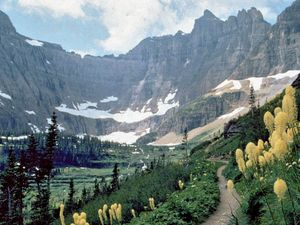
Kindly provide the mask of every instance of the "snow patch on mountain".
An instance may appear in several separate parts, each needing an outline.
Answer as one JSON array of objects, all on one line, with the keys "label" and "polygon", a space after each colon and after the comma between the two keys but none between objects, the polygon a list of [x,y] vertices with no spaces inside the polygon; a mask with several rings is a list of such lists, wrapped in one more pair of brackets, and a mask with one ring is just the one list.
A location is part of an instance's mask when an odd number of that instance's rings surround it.
[{"label": "snow patch on mountain", "polygon": [[251,77],[245,80],[249,80],[250,81],[250,85],[248,86],[250,87],[252,86],[255,92],[256,91],[257,91],[261,89],[261,87],[264,77]]},{"label": "snow patch on mountain", "polygon": [[45,44],[44,43],[37,40],[26,39],[25,41],[29,44],[33,46],[40,47],[41,47]]},{"label": "snow patch on mountain", "polygon": [[119,131],[111,133],[107,135],[104,135],[98,136],[99,139],[103,141],[112,141],[121,143],[132,144],[136,142],[139,138],[149,133],[150,132],[150,128],[147,129],[141,132],[123,132]]},{"label": "snow patch on mountain", "polygon": [[5,93],[3,93],[0,89],[0,97],[10,100],[12,100],[12,97],[9,95]]},{"label": "snow patch on mountain", "polygon": [[27,114],[32,115],[36,115],[36,113],[34,111],[24,110]]},{"label": "snow patch on mountain", "polygon": [[111,102],[118,101],[118,97],[112,96],[108,96],[110,97],[105,98],[99,101],[102,103],[106,103]]},{"label": "snow patch on mountain", "polygon": [[242,112],[242,111],[246,109],[246,107],[240,107],[227,114],[221,115],[223,116],[218,117],[218,119],[224,119],[231,118],[237,115]]},{"label": "snow patch on mountain", "polygon": [[[56,108],[58,111],[67,113],[73,115],[77,116],[81,116],[94,119],[112,119],[118,122],[125,123],[132,123],[139,122],[148,118],[155,116],[159,116],[163,115],[170,109],[179,106],[179,102],[174,100],[177,90],[174,92],[170,92],[163,101],[162,99],[159,99],[157,103],[157,112],[154,113],[147,109],[147,104],[143,107],[141,111],[137,110],[134,111],[130,108],[128,108],[124,111],[119,112],[114,114],[109,111],[105,111],[97,108],[97,103],[87,102],[75,105],[73,103],[73,108],[68,108],[66,104],[62,104]],[[150,102],[150,98],[147,102]],[[89,108],[92,106],[93,108]]]},{"label": "snow patch on mountain", "polygon": [[35,125],[31,123],[28,123],[28,124],[30,127],[33,133],[40,133],[41,132],[39,128]]}]

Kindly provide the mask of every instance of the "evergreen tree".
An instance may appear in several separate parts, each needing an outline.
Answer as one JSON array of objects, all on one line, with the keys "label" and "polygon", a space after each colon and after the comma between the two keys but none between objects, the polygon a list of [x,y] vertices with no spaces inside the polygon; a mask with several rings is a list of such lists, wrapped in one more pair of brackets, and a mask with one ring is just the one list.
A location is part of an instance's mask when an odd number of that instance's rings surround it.
[{"label": "evergreen tree", "polygon": [[252,118],[254,115],[254,111],[256,107],[256,98],[254,88],[251,84],[250,88],[249,101],[249,106],[252,114]]},{"label": "evergreen tree", "polygon": [[52,220],[52,215],[51,217],[49,202],[51,193],[50,188],[50,184],[52,176],[53,163],[56,150],[57,146],[57,138],[58,134],[57,125],[57,117],[54,111],[51,120],[51,124],[49,124],[48,132],[47,136],[46,145],[44,152],[41,156],[41,158],[39,161],[39,166],[36,172],[36,181],[38,192],[36,199],[33,203],[34,211],[32,217],[32,225],[47,225],[51,224]]},{"label": "evergreen tree", "polygon": [[17,166],[16,157],[13,149],[9,148],[7,163],[6,169],[5,170],[2,174],[1,179],[1,205],[0,216],[1,220],[0,224],[17,224],[16,217],[16,205],[14,199],[16,191],[16,186],[17,182],[16,178],[17,170]]},{"label": "evergreen tree", "polygon": [[69,188],[68,199],[66,203],[66,209],[68,212],[72,212],[74,208],[75,203],[74,200],[75,189],[74,188],[74,181],[72,177],[70,180]]},{"label": "evergreen tree", "polygon": [[35,166],[36,168],[39,164],[39,159],[38,155],[37,148],[38,145],[36,140],[33,134],[29,136],[29,143],[27,153],[27,161],[26,159],[28,171],[31,173],[32,172],[34,172]]},{"label": "evergreen tree", "polygon": [[188,131],[186,127],[184,130],[183,137],[181,145],[182,149],[185,150],[186,158],[187,160],[188,158]]},{"label": "evergreen tree", "polygon": [[26,166],[26,155],[24,151],[25,150],[22,150],[20,155],[20,159],[18,164],[17,162],[16,181],[17,179],[16,186],[15,196],[16,214],[16,220],[18,225],[22,225],[24,224],[23,219],[24,221],[23,214],[24,203],[23,201],[25,196],[25,192],[28,187],[29,187],[28,182],[28,177],[26,171],[27,171]]},{"label": "evergreen tree", "polygon": [[100,195],[100,188],[99,183],[97,179],[95,179],[94,184],[94,197],[98,197],[96,196]]},{"label": "evergreen tree", "polygon": [[83,204],[87,203],[88,199],[88,193],[86,188],[85,185],[82,191],[82,196],[81,197]]},{"label": "evergreen tree", "polygon": [[113,171],[111,184],[110,187],[110,192],[113,192],[119,189],[119,174],[118,163],[115,163]]}]

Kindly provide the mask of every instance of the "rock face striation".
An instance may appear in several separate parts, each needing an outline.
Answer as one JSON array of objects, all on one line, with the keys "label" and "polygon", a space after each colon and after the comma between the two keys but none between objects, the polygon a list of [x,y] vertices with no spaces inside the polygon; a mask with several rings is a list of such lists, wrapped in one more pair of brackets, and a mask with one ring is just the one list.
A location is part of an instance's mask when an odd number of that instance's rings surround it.
[{"label": "rock face striation", "polygon": [[[200,103],[201,110],[185,119],[181,126],[177,118],[172,118],[177,124],[175,129],[169,121],[179,109],[198,99],[227,78],[246,78],[252,76],[260,76],[300,68],[300,43],[300,1],[297,0],[279,16],[276,24],[272,26],[265,21],[261,12],[254,8],[239,11],[237,16],[231,16],[225,21],[220,20],[211,12],[206,10],[201,18],[196,19],[192,32],[187,34],[179,31],[174,35],[146,38],[126,54],[117,57],[111,56],[96,57],[92,56],[82,57],[73,52],[67,52],[59,45],[32,39],[17,33],[7,15],[0,11],[0,122],[1,132],[19,134],[32,131],[44,131],[52,111],[57,111],[61,130],[71,134],[81,134],[104,135],[119,131],[140,134],[149,133],[149,128],[156,131],[161,123],[160,135],[172,130],[179,132],[185,124],[202,125],[225,113],[233,106],[230,102],[237,98],[245,97],[235,95],[228,98]],[[214,114],[210,113],[212,108],[219,110]]]}]

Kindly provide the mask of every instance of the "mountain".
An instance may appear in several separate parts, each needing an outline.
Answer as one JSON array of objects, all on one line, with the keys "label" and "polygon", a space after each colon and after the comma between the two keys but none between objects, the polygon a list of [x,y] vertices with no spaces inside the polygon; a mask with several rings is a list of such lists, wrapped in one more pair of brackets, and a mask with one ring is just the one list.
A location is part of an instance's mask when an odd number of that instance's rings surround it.
[{"label": "mountain", "polygon": [[[192,32],[187,34],[179,31],[174,35],[146,38],[126,54],[117,57],[111,56],[96,57],[92,56],[82,57],[73,52],[67,52],[59,45],[29,38],[17,33],[7,15],[0,11],[0,126],[3,133],[23,134],[23,133],[44,131],[51,113],[54,109],[58,114],[61,130],[70,134],[88,134],[118,140],[122,137],[132,143],[139,137],[153,131],[162,136],[170,131],[181,132],[184,126],[195,127],[201,126],[232,110],[236,98],[246,98],[246,92],[212,101],[207,101],[201,98],[226,79],[243,79],[254,76],[267,76],[275,72],[283,72],[293,69],[299,69],[299,0],[297,0],[279,16],[276,24],[272,26],[265,21],[261,12],[254,8],[239,11],[237,16],[231,16],[225,21],[220,20],[211,12],[206,10],[201,18],[196,19]],[[189,105],[202,99],[201,108],[204,113],[188,114],[186,119],[177,124],[170,122]],[[218,111],[211,113],[217,106]]]}]

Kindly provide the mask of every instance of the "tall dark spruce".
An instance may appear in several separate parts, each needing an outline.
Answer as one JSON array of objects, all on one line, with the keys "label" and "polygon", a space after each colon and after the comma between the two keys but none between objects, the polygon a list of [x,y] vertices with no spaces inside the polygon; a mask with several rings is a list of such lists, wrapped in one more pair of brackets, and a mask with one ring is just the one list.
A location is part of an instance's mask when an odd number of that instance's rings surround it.
[{"label": "tall dark spruce", "polygon": [[54,166],[54,158],[57,147],[57,139],[58,135],[57,122],[57,117],[54,111],[51,120],[51,124],[49,124],[48,132],[47,137],[46,144],[45,148],[41,154],[39,162],[39,167],[36,168],[36,177],[37,193],[36,201],[33,202],[32,225],[47,225],[51,224],[52,220],[52,216],[50,210],[50,204],[49,204],[51,192],[50,188],[50,184],[52,176],[52,170]]},{"label": "tall dark spruce", "polygon": [[110,187],[110,192],[113,192],[119,189],[120,188],[119,183],[119,172],[118,163],[115,163],[113,171],[111,184]]}]

